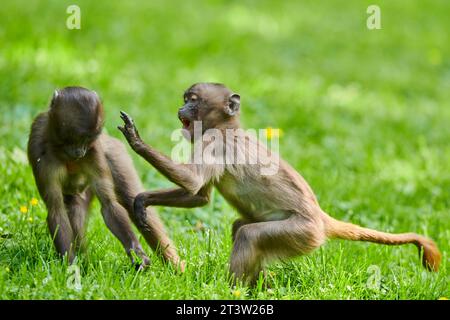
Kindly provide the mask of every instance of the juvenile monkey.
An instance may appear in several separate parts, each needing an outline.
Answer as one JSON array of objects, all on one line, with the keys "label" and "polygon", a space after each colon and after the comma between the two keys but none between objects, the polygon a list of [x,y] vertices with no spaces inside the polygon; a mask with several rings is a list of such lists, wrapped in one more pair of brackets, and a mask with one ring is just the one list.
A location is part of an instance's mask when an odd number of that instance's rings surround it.
[{"label": "juvenile monkey", "polygon": [[[264,265],[273,258],[283,258],[306,254],[324,244],[327,238],[335,238],[364,241],[393,245],[413,243],[423,252],[423,265],[430,270],[437,271],[439,266],[441,257],[438,249],[433,241],[415,233],[392,234],[373,230],[337,220],[331,217],[321,209],[313,192],[305,180],[290,166],[276,155],[269,152],[259,142],[249,135],[242,136],[239,123],[240,97],[221,84],[207,83],[198,83],[190,87],[184,94],[184,106],[178,110],[178,116],[195,146],[199,145],[205,150],[213,145],[219,151],[234,150],[236,158],[253,159],[261,149],[268,155],[268,160],[240,164],[232,161],[216,161],[191,162],[186,164],[178,164],[144,143],[140,137],[132,119],[122,111],[122,118],[125,124],[120,129],[133,149],[170,180],[180,187],[176,189],[142,192],[134,200],[134,208],[137,218],[145,218],[145,207],[152,205],[183,207],[193,207],[205,205],[209,201],[211,189],[214,185],[227,201],[239,211],[241,218],[235,221],[232,228],[233,246],[230,261],[230,273],[247,283],[254,284]],[[261,174],[263,167],[278,162],[278,171],[274,174]],[[224,142],[208,137],[211,128],[220,131],[225,138]],[[195,121],[201,121],[201,138],[195,138]],[[207,157],[219,159],[223,152],[214,152]]]},{"label": "juvenile monkey", "polygon": [[120,241],[134,264],[133,251],[142,260],[138,268],[142,268],[150,263],[131,227],[130,217],[151,247],[163,253],[163,257],[174,264],[178,264],[179,260],[175,249],[165,233],[163,226],[155,212],[150,208],[140,214],[145,214],[137,220],[133,212],[133,203],[135,196],[144,190],[123,144],[118,140],[102,132],[104,119],[102,103],[96,93],[81,87],[67,87],[54,92],[49,110],[38,115],[32,124],[28,144],[28,156],[39,192],[45,203],[48,211],[47,223],[56,248],[60,255],[68,255],[69,262],[73,261],[76,251],[84,246],[87,213],[92,197],[96,194],[101,204],[101,210],[105,223],[110,230]]}]

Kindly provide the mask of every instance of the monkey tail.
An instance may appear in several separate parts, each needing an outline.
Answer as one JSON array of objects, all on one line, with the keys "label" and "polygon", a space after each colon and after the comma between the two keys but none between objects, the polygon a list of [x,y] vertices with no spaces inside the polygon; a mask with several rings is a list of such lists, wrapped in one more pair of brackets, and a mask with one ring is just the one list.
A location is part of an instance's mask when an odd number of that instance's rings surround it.
[{"label": "monkey tail", "polygon": [[326,229],[326,234],[328,238],[333,238],[357,241],[365,241],[390,245],[399,245],[412,243],[419,249],[419,256],[423,251],[422,259],[422,263],[425,268],[431,271],[438,271],[441,260],[441,255],[437,246],[432,240],[414,233],[407,233],[395,234],[382,232],[367,228],[364,228],[357,225],[337,220],[331,217],[327,216],[325,225]]}]

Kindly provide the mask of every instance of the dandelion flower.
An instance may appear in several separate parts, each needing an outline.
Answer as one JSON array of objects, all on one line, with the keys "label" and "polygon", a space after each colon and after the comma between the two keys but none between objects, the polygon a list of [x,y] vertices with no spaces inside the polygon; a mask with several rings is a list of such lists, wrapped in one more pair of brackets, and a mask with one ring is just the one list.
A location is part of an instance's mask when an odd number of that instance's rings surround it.
[{"label": "dandelion flower", "polygon": [[442,297],[438,298],[438,300],[448,300],[448,298],[446,297]]},{"label": "dandelion flower", "polygon": [[32,206],[36,206],[38,203],[38,199],[34,198],[32,198],[30,202]]},{"label": "dandelion flower", "polygon": [[241,291],[239,290],[233,290],[232,295],[237,298],[239,298],[241,295]]},{"label": "dandelion flower", "polygon": [[266,134],[266,136],[269,140],[273,138],[277,138],[282,136],[283,133],[281,129],[275,129],[270,127],[265,130]]},{"label": "dandelion flower", "polygon": [[20,212],[24,214],[28,212],[28,208],[25,206],[20,206]]}]

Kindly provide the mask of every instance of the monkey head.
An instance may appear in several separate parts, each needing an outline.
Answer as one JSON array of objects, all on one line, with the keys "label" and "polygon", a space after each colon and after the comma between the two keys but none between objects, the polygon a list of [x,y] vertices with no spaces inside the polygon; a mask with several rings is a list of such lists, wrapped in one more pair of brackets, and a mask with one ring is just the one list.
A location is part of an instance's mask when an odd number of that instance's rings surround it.
[{"label": "monkey head", "polygon": [[194,137],[194,121],[201,121],[202,125],[202,135],[207,129],[218,128],[235,128],[239,122],[240,96],[227,88],[223,84],[211,83],[197,83],[188,88],[183,96],[184,104],[178,111],[178,116],[183,125],[183,129],[188,131],[192,141]]},{"label": "monkey head", "polygon": [[68,87],[55,91],[50,105],[49,116],[49,135],[51,144],[56,148],[61,151],[57,153],[63,160],[72,161],[83,158],[91,147],[101,132],[103,125],[104,118],[102,105],[98,96],[95,92],[81,87]]}]

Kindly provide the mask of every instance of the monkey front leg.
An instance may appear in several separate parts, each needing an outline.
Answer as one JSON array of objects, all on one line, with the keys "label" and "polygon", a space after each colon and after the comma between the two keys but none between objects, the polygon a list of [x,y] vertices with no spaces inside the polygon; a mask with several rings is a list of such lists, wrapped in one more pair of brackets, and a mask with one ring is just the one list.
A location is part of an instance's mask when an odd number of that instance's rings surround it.
[{"label": "monkey front leg", "polygon": [[168,157],[154,149],[150,146],[144,143],[140,137],[133,120],[125,112],[121,112],[121,117],[124,122],[124,127],[117,127],[124,135],[132,149],[146,160],[168,179],[188,191],[194,195],[201,189],[204,183],[202,179],[186,165],[176,163]]},{"label": "monkey front leg", "polygon": [[75,257],[74,252],[73,239],[74,241],[73,231],[65,207],[61,188],[49,188],[44,197],[43,197],[48,210],[47,222],[50,233],[57,251],[62,256],[67,254],[69,263],[72,263]]},{"label": "monkey front leg", "polygon": [[145,208],[151,205],[156,206],[163,206],[185,208],[192,208],[206,205],[209,201],[210,197],[211,187],[207,186],[194,195],[182,188],[143,192],[137,195],[134,202],[134,212],[140,216],[145,215]]},{"label": "monkey front leg", "polygon": [[149,206],[165,206],[190,208],[202,206],[209,202],[210,188],[208,187],[203,189],[197,195],[192,195],[183,188],[154,191],[149,191],[143,192],[137,195],[134,201],[134,207],[133,214],[136,225],[149,243],[154,248],[161,252],[166,261],[172,262],[175,266],[179,266],[183,273],[185,265],[184,261],[180,261],[176,252],[169,241],[158,242],[165,239],[154,237],[162,232],[155,229],[156,224],[152,222],[152,211],[145,209]]}]

